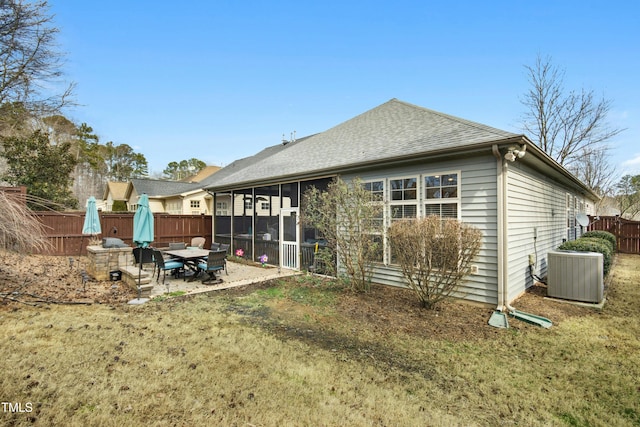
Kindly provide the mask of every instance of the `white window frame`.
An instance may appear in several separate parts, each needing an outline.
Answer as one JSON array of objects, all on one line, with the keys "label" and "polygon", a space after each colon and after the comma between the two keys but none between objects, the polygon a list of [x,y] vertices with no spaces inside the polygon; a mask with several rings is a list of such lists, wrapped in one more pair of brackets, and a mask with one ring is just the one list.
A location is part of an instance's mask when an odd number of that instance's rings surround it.
[{"label": "white window frame", "polygon": [[576,240],[576,226],[575,211],[576,197],[570,193],[566,193],[566,241]]},{"label": "white window frame", "polygon": [[[426,216],[426,205],[433,205],[456,204],[456,218],[459,222],[462,218],[461,211],[461,170],[449,170],[451,171],[427,173],[421,175],[421,181],[423,186],[422,191],[423,200],[421,204],[424,208],[421,216]],[[428,199],[426,195],[427,191],[426,181],[426,177],[437,176],[441,177],[447,175],[453,175],[454,173],[457,177],[456,190],[456,197],[444,197]],[[439,188],[448,187],[453,187],[451,186],[445,186],[441,184]],[[451,217],[443,217],[447,219]],[[442,209],[440,209],[441,213]]]},{"label": "white window frame", "polygon": [[216,201],[216,216],[229,216],[228,202],[226,201]]},{"label": "white window frame", "polygon": [[[421,175],[417,173],[413,174],[387,178],[386,185],[385,195],[388,201],[388,222],[385,222],[389,225],[394,221],[401,220],[407,218],[420,218],[420,200],[421,196],[420,191],[420,185]],[[416,180],[416,199],[409,199],[393,200],[392,193],[394,191],[391,184],[392,181],[403,180],[414,179]],[[402,218],[394,218],[392,214],[393,207],[402,206],[402,207],[415,205],[415,217],[405,217],[403,213]],[[406,191],[408,189],[403,188],[402,191]]]},{"label": "white window frame", "polygon": [[385,259],[387,239],[386,238],[386,219],[385,221],[386,213],[385,204],[386,196],[386,192],[388,185],[388,181],[384,178],[379,179],[362,180],[361,184],[363,185],[377,183],[382,183],[382,190],[380,191],[366,190],[373,194],[379,194],[383,197],[378,200],[372,199],[371,203],[381,204],[382,210],[381,227],[380,232],[370,233],[370,235],[375,236],[381,236],[382,252],[382,259],[374,262],[384,263]]}]

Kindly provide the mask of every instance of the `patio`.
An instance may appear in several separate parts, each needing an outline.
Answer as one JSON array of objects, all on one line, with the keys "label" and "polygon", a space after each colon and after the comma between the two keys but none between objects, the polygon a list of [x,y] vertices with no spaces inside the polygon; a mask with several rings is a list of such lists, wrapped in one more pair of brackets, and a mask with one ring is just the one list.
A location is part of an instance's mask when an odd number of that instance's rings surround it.
[{"label": "patio", "polygon": [[[204,284],[199,280],[195,280],[190,283],[188,276],[186,281],[181,277],[177,278],[167,275],[164,286],[162,283],[162,273],[159,280],[156,284],[155,276],[152,280],[153,287],[150,293],[150,297],[153,298],[169,293],[182,291],[188,294],[192,294],[215,291],[225,289],[271,280],[294,275],[301,274],[300,272],[288,269],[282,269],[272,266],[263,267],[228,261],[227,266],[228,275],[223,271],[216,275],[224,281],[222,283]],[[145,271],[147,271],[151,274],[152,269],[145,267]]]}]

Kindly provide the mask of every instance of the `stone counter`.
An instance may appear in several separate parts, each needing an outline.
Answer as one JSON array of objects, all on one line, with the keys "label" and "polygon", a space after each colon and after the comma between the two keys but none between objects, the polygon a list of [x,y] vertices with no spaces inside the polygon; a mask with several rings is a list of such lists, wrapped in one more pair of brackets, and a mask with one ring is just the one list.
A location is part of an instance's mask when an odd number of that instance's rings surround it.
[{"label": "stone counter", "polygon": [[133,263],[132,247],[116,248],[104,248],[100,245],[95,245],[91,246],[87,246],[87,254],[88,258],[87,273],[97,280],[110,280],[109,272],[121,269],[121,267],[131,266]]}]

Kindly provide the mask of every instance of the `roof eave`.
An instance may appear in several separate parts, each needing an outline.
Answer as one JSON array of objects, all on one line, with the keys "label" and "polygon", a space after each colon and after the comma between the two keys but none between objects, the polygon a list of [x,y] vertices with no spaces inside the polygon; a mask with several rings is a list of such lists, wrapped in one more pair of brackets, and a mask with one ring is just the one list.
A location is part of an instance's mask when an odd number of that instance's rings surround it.
[{"label": "roof eave", "polygon": [[[315,170],[308,173],[303,173],[285,174],[272,177],[268,180],[268,184],[265,184],[265,180],[249,180],[231,184],[205,187],[205,190],[215,192],[229,191],[259,186],[270,185],[301,180],[300,181],[330,177],[346,173],[352,173],[370,168],[382,164],[386,166],[394,166],[402,163],[406,163],[408,160],[415,161],[428,157],[429,159],[453,156],[462,152],[459,148],[446,148],[448,149],[435,150],[419,154],[415,154],[392,157],[382,160],[379,159],[349,164],[337,167],[333,167]],[[469,154],[489,148],[495,144],[503,145],[518,143],[522,143],[522,136],[518,135],[513,137],[497,140],[493,140],[467,146],[462,154]]]}]

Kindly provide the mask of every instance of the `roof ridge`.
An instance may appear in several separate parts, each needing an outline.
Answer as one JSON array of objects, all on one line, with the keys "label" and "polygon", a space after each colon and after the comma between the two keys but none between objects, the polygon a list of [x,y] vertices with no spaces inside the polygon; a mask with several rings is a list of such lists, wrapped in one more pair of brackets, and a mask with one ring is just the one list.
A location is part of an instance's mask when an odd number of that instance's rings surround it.
[{"label": "roof ridge", "polygon": [[474,121],[466,119],[456,116],[431,109],[417,105],[395,98],[393,98],[388,102],[394,101],[412,107],[434,114],[438,115],[444,118],[454,121],[479,129],[490,132],[497,135],[501,135],[506,131],[501,131],[500,129]]}]

